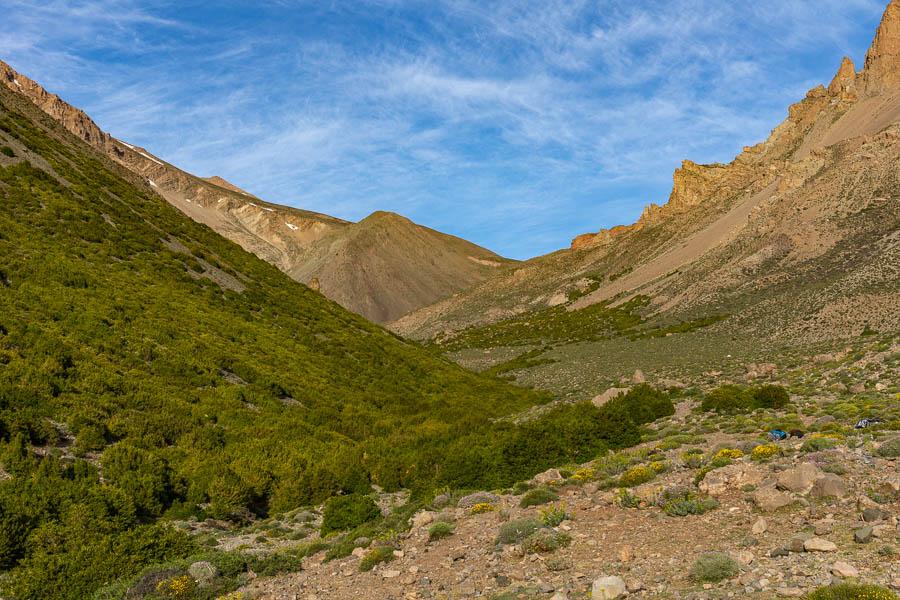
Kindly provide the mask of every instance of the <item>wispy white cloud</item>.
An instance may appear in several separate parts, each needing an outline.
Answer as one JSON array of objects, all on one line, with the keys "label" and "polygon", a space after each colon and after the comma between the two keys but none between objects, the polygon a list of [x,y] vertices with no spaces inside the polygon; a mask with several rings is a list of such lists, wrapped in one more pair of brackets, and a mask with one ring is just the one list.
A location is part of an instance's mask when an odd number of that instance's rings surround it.
[{"label": "wispy white cloud", "polygon": [[420,222],[521,258],[565,246],[578,233],[634,220],[646,203],[666,201],[672,171],[684,157],[702,162],[729,161],[743,146],[762,140],[809,87],[828,81],[844,53],[860,62],[883,7],[883,0],[821,0],[815,3],[774,0],[740,3],[711,0],[522,0],[485,3],[477,0],[365,0],[347,3],[306,0],[269,0],[250,6],[233,1],[211,5],[139,0],[56,0],[42,4],[11,0],[0,25],[0,57],[92,114],[105,129],[199,175],[218,174],[266,199],[357,220],[375,209],[396,210]]}]

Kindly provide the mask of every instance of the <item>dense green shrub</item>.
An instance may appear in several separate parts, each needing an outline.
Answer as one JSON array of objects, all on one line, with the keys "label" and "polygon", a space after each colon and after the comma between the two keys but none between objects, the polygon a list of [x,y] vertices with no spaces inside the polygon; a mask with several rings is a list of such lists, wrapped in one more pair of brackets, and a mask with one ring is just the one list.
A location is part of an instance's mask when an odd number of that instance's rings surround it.
[{"label": "dense green shrub", "polygon": [[715,389],[708,393],[703,399],[701,403],[701,409],[705,412],[731,413],[749,411],[753,406],[753,398],[751,394],[737,386],[733,385],[727,385]]},{"label": "dense green shrub", "polygon": [[696,581],[701,582],[718,582],[724,579],[730,579],[736,576],[739,572],[739,567],[736,561],[726,554],[714,552],[702,554],[695,562],[691,570],[691,578]]},{"label": "dense green shrub", "polygon": [[527,507],[541,505],[558,500],[559,498],[558,494],[552,490],[544,488],[539,488],[528,491],[522,498],[520,502],[520,507],[525,508]]},{"label": "dense green shrub", "polygon": [[13,157],[16,155],[15,154],[12,148],[8,146],[4,145],[5,146],[0,147],[0,153],[1,153],[9,157]]},{"label": "dense green shrub", "polygon": [[754,408],[779,409],[785,407],[790,403],[790,397],[787,391],[784,387],[776,385],[767,385],[753,389]]},{"label": "dense green shrub", "polygon": [[326,505],[323,514],[323,520],[320,533],[324,536],[331,532],[348,530],[381,517],[381,512],[377,505],[371,497],[354,494],[342,496],[335,496]]},{"label": "dense green shrub", "polygon": [[752,387],[745,389],[735,385],[726,385],[713,390],[702,399],[701,408],[704,412],[733,413],[739,413],[759,409],[780,409],[790,404],[790,397],[786,389],[777,385],[768,385],[760,387]]}]

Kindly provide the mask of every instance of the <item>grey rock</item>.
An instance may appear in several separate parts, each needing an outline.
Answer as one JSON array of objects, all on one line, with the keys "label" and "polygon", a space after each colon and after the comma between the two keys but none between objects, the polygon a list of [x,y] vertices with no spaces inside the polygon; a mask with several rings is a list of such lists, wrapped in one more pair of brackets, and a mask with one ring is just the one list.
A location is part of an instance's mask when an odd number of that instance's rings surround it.
[{"label": "grey rock", "polygon": [[873,527],[869,526],[866,526],[854,532],[854,540],[856,543],[863,544],[871,542],[874,536],[873,533]]},{"label": "grey rock", "polygon": [[792,492],[805,494],[811,490],[816,480],[823,476],[823,472],[811,463],[804,463],[795,468],[778,474],[777,483],[778,488]]},{"label": "grey rock", "polygon": [[847,493],[847,487],[843,480],[838,476],[834,474],[827,474],[816,480],[810,492],[811,497],[815,498],[838,497],[836,498],[844,497]]},{"label": "grey rock", "polygon": [[627,588],[625,583],[619,576],[611,576],[609,577],[599,578],[594,581],[592,588],[592,600],[618,600],[626,595]]},{"label": "grey rock", "polygon": [[832,567],[831,571],[835,576],[842,577],[858,577],[859,573],[858,569],[857,569],[848,563],[843,561],[837,561]]},{"label": "grey rock", "polygon": [[767,487],[756,490],[753,494],[753,501],[763,511],[771,512],[788,505],[792,503],[793,500],[790,495],[771,487]]},{"label": "grey rock", "polygon": [[788,549],[792,552],[798,553],[806,551],[805,544],[812,536],[805,534],[797,534],[791,538],[787,545]]},{"label": "grey rock", "polygon": [[865,508],[862,513],[863,519],[866,522],[876,522],[882,520],[884,517],[882,511],[876,508]]},{"label": "grey rock", "polygon": [[500,498],[497,495],[487,492],[480,491],[463,497],[457,503],[457,507],[462,508],[469,509],[478,504],[496,504]]},{"label": "grey rock", "polygon": [[822,538],[814,537],[804,542],[804,549],[808,552],[832,552],[837,550],[837,546],[832,542]]}]

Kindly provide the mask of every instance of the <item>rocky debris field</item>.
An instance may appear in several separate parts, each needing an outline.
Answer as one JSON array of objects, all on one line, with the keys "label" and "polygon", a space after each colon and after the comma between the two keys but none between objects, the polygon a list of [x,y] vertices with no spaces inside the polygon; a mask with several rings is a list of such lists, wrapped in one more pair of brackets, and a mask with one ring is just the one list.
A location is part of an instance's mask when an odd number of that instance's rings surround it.
[{"label": "rocky debris field", "polygon": [[[351,554],[328,561],[324,551],[305,559],[302,571],[274,578],[256,578],[240,590],[242,597],[263,600],[322,600],[329,598],[396,599],[487,597],[497,599],[530,598],[754,598],[801,597],[821,587],[842,581],[876,584],[888,589],[900,590],[900,473],[896,456],[900,453],[900,396],[896,382],[881,376],[888,384],[854,395],[838,389],[794,401],[781,411],[760,410],[747,414],[704,413],[696,397],[683,398],[674,416],[651,425],[640,447],[551,470],[510,489],[465,494],[446,491],[409,518],[409,531],[393,531],[378,539],[356,539]],[[802,428],[805,437],[768,443],[767,430]],[[853,429],[857,416],[883,415],[887,422],[865,430]]]}]

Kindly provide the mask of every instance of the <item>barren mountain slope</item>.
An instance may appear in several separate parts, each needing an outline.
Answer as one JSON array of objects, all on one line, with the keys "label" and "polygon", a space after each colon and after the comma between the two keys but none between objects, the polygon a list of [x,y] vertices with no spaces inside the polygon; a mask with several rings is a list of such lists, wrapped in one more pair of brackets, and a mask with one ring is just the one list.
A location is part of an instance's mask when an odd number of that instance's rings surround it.
[{"label": "barren mountain slope", "polygon": [[195,220],[206,225],[306,284],[316,278],[324,294],[349,309],[377,322],[386,322],[480,281],[495,272],[498,265],[512,263],[483,248],[417,225],[401,218],[382,221],[382,236],[364,235],[370,228],[365,220],[358,225],[326,215],[264,202],[219,177],[200,178],[185,172],[155,157],[144,149],[123,142],[102,131],[90,117],[0,61],[0,79],[8,88],[27,97],[52,118],[62,124],[71,132],[146,179],[165,199]]},{"label": "barren mountain slope", "polygon": [[856,74],[852,61],[845,59],[829,88],[819,85],[789,109],[789,116],[765,142],[746,149],[729,164],[700,165],[687,161],[675,172],[673,190],[665,206],[650,205],[636,224],[576,237],[571,248],[532,260],[511,271],[392,323],[398,333],[419,338],[450,337],[465,327],[486,325],[564,305],[567,311],[578,311],[602,302],[617,304],[638,294],[650,298],[641,315],[659,323],[724,314],[733,315],[715,328],[750,332],[757,336],[818,340],[856,335],[865,325],[884,330],[900,329],[900,182],[896,167],[900,156],[900,58],[900,3],[890,3],[863,70]]}]

